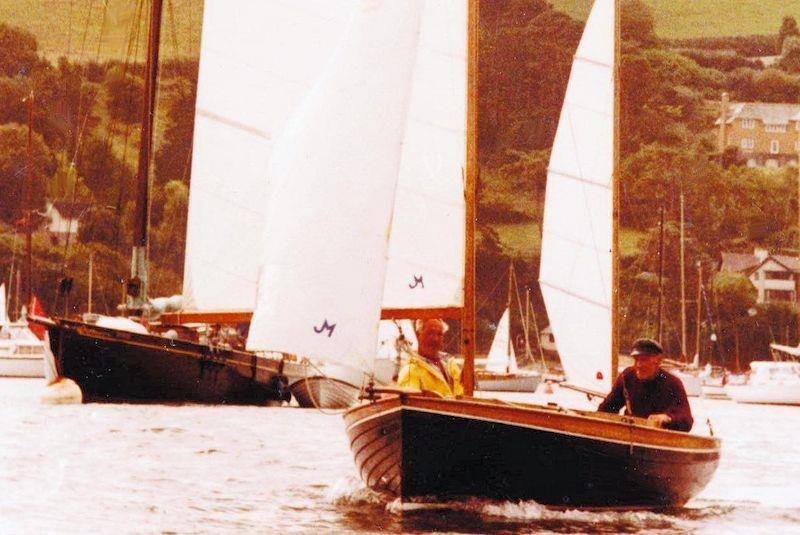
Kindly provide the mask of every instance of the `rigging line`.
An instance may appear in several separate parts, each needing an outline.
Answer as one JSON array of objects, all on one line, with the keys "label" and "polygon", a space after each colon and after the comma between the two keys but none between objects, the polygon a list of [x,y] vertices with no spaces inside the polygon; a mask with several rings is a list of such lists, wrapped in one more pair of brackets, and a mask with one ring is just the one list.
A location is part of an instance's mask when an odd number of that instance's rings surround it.
[{"label": "rigging line", "polygon": [[[77,134],[75,153],[73,161],[77,158],[79,148],[90,117],[92,108],[93,108],[99,94],[99,91],[96,90],[88,97],[89,101],[86,106],[84,119],[81,124]],[[99,63],[100,52],[105,31],[107,16],[107,3],[103,2],[103,9],[97,47],[95,55],[95,63]],[[105,72],[107,73],[111,64],[107,62]],[[85,67],[81,69],[82,75],[85,71]]]},{"label": "rigging line", "polygon": [[494,287],[489,293],[484,295],[482,301],[476,308],[476,314],[482,310],[486,306],[490,304],[490,298],[494,296],[498,289],[500,285],[504,280],[503,278],[499,278]]}]

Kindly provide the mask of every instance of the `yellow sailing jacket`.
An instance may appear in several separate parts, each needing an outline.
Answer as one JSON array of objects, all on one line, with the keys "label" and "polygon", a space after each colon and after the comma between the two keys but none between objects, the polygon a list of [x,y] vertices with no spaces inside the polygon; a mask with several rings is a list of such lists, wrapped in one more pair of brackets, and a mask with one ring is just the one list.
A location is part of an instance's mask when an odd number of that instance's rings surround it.
[{"label": "yellow sailing jacket", "polygon": [[418,355],[412,354],[406,364],[401,368],[397,382],[399,386],[404,387],[416,388],[423,391],[436,393],[443,397],[453,397],[463,395],[463,387],[461,383],[461,367],[454,358],[443,358],[443,365],[450,379],[445,378],[439,368]]}]

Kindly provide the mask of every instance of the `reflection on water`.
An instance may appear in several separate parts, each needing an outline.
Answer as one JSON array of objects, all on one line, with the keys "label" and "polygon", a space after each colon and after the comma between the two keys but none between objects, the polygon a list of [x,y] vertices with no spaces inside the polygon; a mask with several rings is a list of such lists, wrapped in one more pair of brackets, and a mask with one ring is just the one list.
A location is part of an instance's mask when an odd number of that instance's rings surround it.
[{"label": "reflection on water", "polygon": [[684,509],[661,511],[614,512],[550,511],[533,502],[507,503],[478,500],[447,504],[405,504],[365,489],[355,473],[341,417],[307,410],[285,408],[141,405],[102,405],[44,406],[37,401],[42,388],[38,380],[0,379],[0,533],[62,532],[168,532],[195,533],[249,531],[315,532],[326,531],[374,532],[525,533],[531,532],[660,533],[800,532],[800,407],[741,406],[727,401],[696,401],[697,422],[711,416],[716,434],[724,439],[720,468],[708,488]]}]

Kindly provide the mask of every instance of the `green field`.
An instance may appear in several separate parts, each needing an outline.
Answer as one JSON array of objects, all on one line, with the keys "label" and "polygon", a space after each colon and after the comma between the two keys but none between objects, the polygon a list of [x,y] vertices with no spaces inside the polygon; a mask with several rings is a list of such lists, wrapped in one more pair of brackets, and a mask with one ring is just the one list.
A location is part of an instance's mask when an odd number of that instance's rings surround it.
[{"label": "green field", "polygon": [[[539,253],[541,246],[541,238],[538,222],[525,222],[523,223],[497,224],[490,225],[498,233],[501,243],[512,257],[528,259]],[[628,229],[621,229],[619,239],[620,253],[621,257],[637,256],[640,252],[642,238],[646,236],[645,232]]]},{"label": "green field", "polygon": [[[143,57],[146,38],[143,21],[147,18],[147,13],[140,15],[137,11],[137,0],[0,0],[0,22],[28,30],[38,39],[40,51],[51,60],[65,55],[74,60],[115,59],[125,59],[130,37],[138,22],[140,26],[138,57]],[[193,56],[198,55],[202,17],[203,0],[165,0],[162,27],[162,53],[165,58]]]},{"label": "green field", "polygon": [[[791,15],[800,20],[800,0],[644,0],[651,6],[655,20],[657,36],[666,38],[715,37],[758,34],[777,34],[783,16]],[[550,0],[553,6],[581,20],[586,18],[592,0]]]}]

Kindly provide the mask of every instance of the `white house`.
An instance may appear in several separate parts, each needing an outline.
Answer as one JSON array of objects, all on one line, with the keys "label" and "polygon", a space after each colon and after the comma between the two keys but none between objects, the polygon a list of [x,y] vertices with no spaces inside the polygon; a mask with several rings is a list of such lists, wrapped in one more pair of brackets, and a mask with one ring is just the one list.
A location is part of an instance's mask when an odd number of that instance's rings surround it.
[{"label": "white house", "polygon": [[747,276],[758,292],[757,303],[788,302],[797,302],[797,280],[800,273],[800,261],[797,257],[786,255],[771,254],[763,249],[755,249],[754,254],[729,253],[723,252],[720,271],[724,271],[741,273]]},{"label": "white house", "polygon": [[79,227],[79,219],[83,212],[87,209],[88,205],[84,203],[74,203],[63,201],[46,201],[46,206],[45,217],[47,221],[47,230],[53,243],[64,244],[69,235],[72,242],[76,239]]}]

